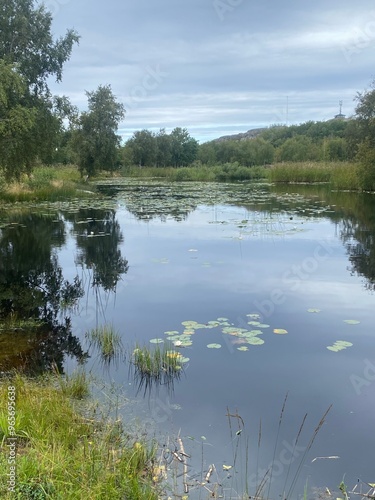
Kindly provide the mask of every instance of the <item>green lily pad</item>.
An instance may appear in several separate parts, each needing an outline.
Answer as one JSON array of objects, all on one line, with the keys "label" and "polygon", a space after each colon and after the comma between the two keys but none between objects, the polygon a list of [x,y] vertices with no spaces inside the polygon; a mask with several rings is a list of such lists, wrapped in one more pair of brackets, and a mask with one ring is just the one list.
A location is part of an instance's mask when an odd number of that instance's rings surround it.
[{"label": "green lily pad", "polygon": [[257,325],[259,329],[260,328],[264,328],[262,329],[266,328],[269,328],[270,326],[271,325],[261,323]]},{"label": "green lily pad", "polygon": [[164,342],[164,340],[159,338],[153,338],[155,339],[151,339],[150,342],[150,343],[159,344]]},{"label": "green lily pad", "polygon": [[242,351],[247,351],[250,349],[246,346],[240,346],[242,347],[238,347],[237,350]]},{"label": "green lily pad", "polygon": [[250,318],[255,320],[260,319],[260,315],[257,313],[252,313],[245,315]]},{"label": "green lily pad", "polygon": [[253,320],[249,321],[248,322],[249,325],[258,326],[262,324],[258,321]]},{"label": "green lily pad", "polygon": [[253,345],[261,345],[265,343],[264,340],[257,337],[252,337],[254,338],[249,338],[247,341],[248,344]]},{"label": "green lily pad", "polygon": [[322,310],[314,308],[309,308],[307,311],[307,312],[312,313],[318,313]]},{"label": "green lily pad", "polygon": [[208,344],[207,347],[211,349],[218,349],[222,347],[221,344],[215,343],[211,343],[213,344]]},{"label": "green lily pad", "polygon": [[164,334],[169,336],[179,334],[179,332],[177,331],[165,331]]},{"label": "green lily pad", "polygon": [[221,318],[217,318],[217,321],[222,322],[227,322],[228,320],[228,318],[224,318],[220,317]]},{"label": "green lily pad", "polygon": [[338,352],[352,346],[353,344],[350,342],[346,341],[338,340],[331,346],[327,346],[327,349],[334,352]]},{"label": "green lily pad", "polygon": [[345,322],[345,323],[353,325],[361,323],[360,322],[359,320],[347,319],[343,321]]}]

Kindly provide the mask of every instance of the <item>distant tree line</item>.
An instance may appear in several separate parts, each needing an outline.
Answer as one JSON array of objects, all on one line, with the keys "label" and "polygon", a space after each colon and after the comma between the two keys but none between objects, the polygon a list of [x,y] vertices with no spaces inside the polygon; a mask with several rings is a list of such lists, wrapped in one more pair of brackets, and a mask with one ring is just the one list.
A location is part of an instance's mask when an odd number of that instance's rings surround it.
[{"label": "distant tree line", "polygon": [[117,132],[119,124],[125,116],[125,108],[117,100],[110,85],[101,85],[94,91],[87,91],[88,110],[81,112],[64,96],[53,96],[48,87],[48,80],[53,76],[58,82],[62,80],[62,71],[80,37],[75,30],[67,30],[65,35],[56,40],[51,36],[52,14],[42,5],[35,4],[32,0],[4,0],[1,5],[0,28],[0,180],[19,180],[24,173],[30,175],[35,164],[53,164],[76,163],[82,175],[91,176],[103,170],[114,171],[124,166],[152,167],[172,167],[228,165],[233,164],[249,167],[286,162],[357,161],[362,187],[375,190],[375,85],[356,96],[357,103],[355,116],[349,120],[334,119],[324,122],[309,122],[291,126],[271,126],[254,138],[238,140],[233,139],[212,141],[201,144],[191,136],[186,128],[177,127],[168,134],[164,128],[157,133],[147,130],[138,131],[123,145]]}]

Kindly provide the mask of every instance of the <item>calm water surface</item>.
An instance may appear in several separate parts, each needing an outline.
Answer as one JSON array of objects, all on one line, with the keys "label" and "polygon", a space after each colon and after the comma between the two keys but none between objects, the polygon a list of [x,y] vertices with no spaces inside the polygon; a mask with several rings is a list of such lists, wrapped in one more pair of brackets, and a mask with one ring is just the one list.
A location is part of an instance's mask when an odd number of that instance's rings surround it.
[{"label": "calm water surface", "polygon": [[[3,370],[34,360],[40,371],[49,369],[53,360],[69,373],[81,359],[86,359],[86,369],[117,387],[123,395],[136,401],[123,407],[124,418],[132,423],[137,417],[162,440],[179,433],[190,457],[188,474],[193,480],[214,463],[226,499],[245,489],[245,456],[248,449],[248,483],[251,495],[273,461],[271,485],[263,490],[273,499],[292,485],[296,471],[299,478],[290,498],[301,498],[305,485],[335,489],[344,476],[350,488],[358,481],[375,482],[374,426],[375,422],[375,342],[374,338],[375,282],[375,199],[372,195],[332,192],[324,188],[290,187],[244,184],[235,185],[142,183],[133,181],[121,184],[110,183],[99,186],[106,199],[87,202],[8,207],[0,212],[0,297],[3,316],[13,307],[25,315],[38,314],[49,321],[50,328],[26,339],[21,332],[4,332],[0,337]],[[104,370],[96,351],[88,345],[85,334],[89,329],[109,322],[120,333],[127,352],[131,352],[136,342],[152,346],[151,339],[160,338],[173,347],[164,331],[184,332],[186,321],[202,324],[191,337],[192,346],[178,348],[189,359],[180,378],[167,386],[139,389],[126,361],[120,360]],[[248,345],[233,330],[258,330],[259,345]],[[77,309],[61,314],[61,304],[70,297],[79,297]],[[324,412],[333,405],[310,450],[307,446]],[[205,498],[207,490],[194,490],[189,498]],[[306,412],[307,416],[296,447],[292,446]],[[342,351],[329,350],[338,341],[344,341]],[[287,398],[279,430],[279,417],[286,394]],[[286,334],[274,334],[274,329],[287,330]],[[221,344],[220,348],[206,348],[210,344]],[[223,464],[235,467],[223,472]],[[262,432],[258,450],[260,421]]]}]

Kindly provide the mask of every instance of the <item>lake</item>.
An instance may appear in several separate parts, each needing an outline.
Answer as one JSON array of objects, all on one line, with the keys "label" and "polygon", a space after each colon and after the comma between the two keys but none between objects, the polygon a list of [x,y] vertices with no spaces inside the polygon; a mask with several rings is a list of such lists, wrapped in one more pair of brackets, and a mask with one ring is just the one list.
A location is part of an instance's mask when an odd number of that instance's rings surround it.
[{"label": "lake", "polygon": [[[16,365],[32,372],[49,370],[54,363],[69,374],[81,363],[96,377],[95,392],[102,398],[116,392],[123,398],[120,410],[128,425],[144,428],[166,445],[162,464],[172,466],[178,475],[174,489],[183,496],[184,481],[188,479],[191,498],[207,498],[214,488],[226,498],[238,498],[247,487],[252,496],[264,477],[263,497],[276,498],[285,490],[289,498],[303,498],[304,487],[336,489],[343,478],[350,489],[360,480],[374,483],[375,363],[374,319],[375,303],[375,195],[331,191],[325,186],[275,186],[264,184],[167,183],[160,181],[111,180],[97,184],[102,197],[71,202],[11,205],[0,208],[0,311],[3,316],[16,313],[22,318],[38,317],[48,321],[49,328],[4,330],[0,336],[2,372]],[[128,366],[136,343],[154,348],[163,344],[179,350],[186,359],[180,375],[164,384],[144,384]],[[91,328],[109,323],[121,336],[126,355],[106,367],[85,335]],[[174,437],[180,436],[188,459],[188,473],[171,453],[182,444]],[[205,487],[196,486],[209,471],[211,463],[215,465]],[[77,304],[72,310],[63,306],[73,301]],[[332,404],[323,422],[319,421]]]}]

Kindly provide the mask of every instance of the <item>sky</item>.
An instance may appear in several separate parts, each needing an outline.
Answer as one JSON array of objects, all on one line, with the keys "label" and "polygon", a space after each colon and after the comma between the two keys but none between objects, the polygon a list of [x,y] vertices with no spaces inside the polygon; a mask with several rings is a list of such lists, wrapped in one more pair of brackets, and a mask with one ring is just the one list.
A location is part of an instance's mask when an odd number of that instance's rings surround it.
[{"label": "sky", "polygon": [[63,35],[68,28],[74,28],[81,37],[79,46],[74,47],[70,60],[65,64],[62,83],[52,83],[51,89],[55,94],[66,95],[82,111],[87,109],[86,91],[96,90],[99,85],[110,85],[115,96],[126,107],[126,115],[118,130],[124,142],[137,130],[147,129],[155,132],[164,127],[169,134],[175,127],[187,128],[191,136],[201,143],[226,135],[242,132],[259,127],[329,120],[339,113],[339,102],[342,101],[342,113],[349,117],[354,114],[356,94],[369,88],[375,76],[375,5],[373,0],[317,0],[310,2],[299,0],[163,0],[45,0],[46,7],[53,15],[53,32],[56,37]]}]

